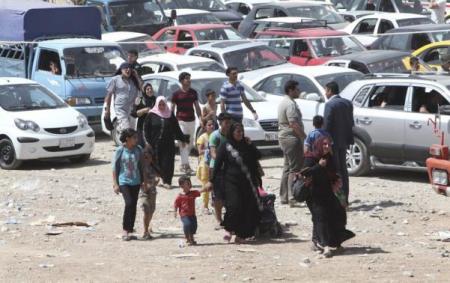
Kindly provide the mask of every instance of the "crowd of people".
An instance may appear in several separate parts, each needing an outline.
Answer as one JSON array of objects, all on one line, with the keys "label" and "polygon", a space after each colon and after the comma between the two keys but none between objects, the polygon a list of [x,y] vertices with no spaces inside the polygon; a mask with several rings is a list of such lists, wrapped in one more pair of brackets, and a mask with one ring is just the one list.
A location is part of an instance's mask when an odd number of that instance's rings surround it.
[{"label": "crowd of people", "polygon": [[[136,62],[137,57],[132,50],[127,62],[122,64],[118,73],[107,87],[105,117],[109,118],[111,104],[113,100],[120,132],[120,142],[113,159],[113,185],[115,193],[122,194],[125,204],[123,219],[123,241],[132,240],[137,206],[139,198],[144,215],[143,220],[144,231],[142,239],[152,239],[149,227],[154,211],[158,185],[171,190],[174,173],[174,163],[176,151],[175,140],[179,141],[182,175],[178,180],[181,191],[174,201],[175,218],[179,213],[187,244],[196,245],[194,237],[198,225],[196,216],[195,199],[202,196],[203,214],[211,214],[210,201],[217,221],[216,229],[225,229],[224,241],[242,243],[254,239],[258,229],[263,208],[261,193],[264,193],[262,181],[263,171],[260,163],[261,153],[245,134],[242,122],[243,104],[252,112],[256,121],[259,117],[246,97],[244,89],[239,82],[237,69],[232,67],[225,71],[229,79],[224,82],[220,92],[220,114],[217,114],[215,90],[207,90],[207,103],[201,110],[197,92],[191,88],[190,74],[182,71],[179,76],[180,88],[172,94],[170,104],[164,96],[155,97],[151,83],[144,84],[139,74],[139,66]],[[312,236],[313,247],[328,257],[342,248],[341,244],[355,235],[346,229],[346,209],[348,205],[349,187],[346,159],[346,150],[353,142],[353,106],[350,102],[340,97],[338,86],[334,81],[326,85],[327,100],[324,115],[314,117],[314,130],[307,135],[304,130],[301,112],[295,100],[300,94],[302,85],[295,81],[288,81],[285,85],[285,96],[278,106],[279,141],[284,157],[284,165],[280,186],[280,200],[281,204],[297,205],[292,192],[294,182],[300,178],[306,180],[310,196],[306,202],[312,216],[313,227]],[[197,148],[198,160],[196,175],[202,185],[201,191],[192,189],[191,176],[194,172],[189,164],[189,157],[194,141]],[[196,140],[195,119],[201,120],[201,133]],[[132,117],[137,118],[137,130],[134,130]]]}]

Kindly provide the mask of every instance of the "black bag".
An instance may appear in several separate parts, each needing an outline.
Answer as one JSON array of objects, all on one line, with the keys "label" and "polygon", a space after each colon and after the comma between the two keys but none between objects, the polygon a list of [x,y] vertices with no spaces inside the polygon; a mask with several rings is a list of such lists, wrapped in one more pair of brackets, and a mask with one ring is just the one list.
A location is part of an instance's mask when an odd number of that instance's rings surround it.
[{"label": "black bag", "polygon": [[104,124],[107,130],[112,131],[114,128],[114,126],[111,120],[110,116],[105,116],[103,117],[104,123]]},{"label": "black bag", "polygon": [[292,189],[293,197],[297,202],[304,202],[310,198],[311,196],[311,190],[310,186],[311,182],[311,177],[305,177],[304,175],[298,174],[292,185]]}]

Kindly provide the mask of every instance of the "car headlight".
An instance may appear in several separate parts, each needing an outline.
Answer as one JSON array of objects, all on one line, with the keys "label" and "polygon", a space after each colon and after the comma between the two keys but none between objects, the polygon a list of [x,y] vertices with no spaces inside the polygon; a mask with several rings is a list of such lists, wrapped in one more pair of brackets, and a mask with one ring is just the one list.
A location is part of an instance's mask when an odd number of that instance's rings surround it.
[{"label": "car headlight", "polygon": [[92,103],[91,99],[87,97],[70,97],[66,99],[66,103],[71,106],[78,106],[87,105],[91,105]]},{"label": "car headlight", "polygon": [[258,128],[259,126],[257,122],[255,120],[247,118],[243,118],[242,123],[244,127],[254,128]]},{"label": "car headlight", "polygon": [[444,170],[434,169],[432,171],[432,178],[433,184],[442,185],[446,186],[448,183],[448,176],[447,171]]},{"label": "car headlight", "polygon": [[40,128],[36,123],[32,121],[19,119],[18,118],[14,120],[15,124],[19,129],[24,130],[31,130],[35,132],[39,132]]},{"label": "car headlight", "polygon": [[84,128],[87,127],[88,123],[88,122],[85,116],[81,114],[78,117],[77,115],[78,124],[80,128]]}]

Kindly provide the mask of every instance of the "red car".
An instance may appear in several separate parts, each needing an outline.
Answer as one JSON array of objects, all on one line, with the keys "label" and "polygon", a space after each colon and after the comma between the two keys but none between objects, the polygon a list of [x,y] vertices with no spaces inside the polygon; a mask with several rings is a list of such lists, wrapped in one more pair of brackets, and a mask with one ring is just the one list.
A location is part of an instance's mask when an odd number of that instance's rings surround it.
[{"label": "red car", "polygon": [[[344,32],[325,27],[316,27],[312,28],[303,28],[299,29],[283,28],[270,28],[257,33],[256,38],[260,40],[271,39],[266,42],[279,53],[287,58],[291,63],[303,66],[312,65],[320,65],[326,62],[333,57],[366,50],[364,46],[357,40],[353,37]],[[295,38],[291,40],[287,40],[284,38]],[[276,40],[278,38],[281,40]]]},{"label": "red car", "polygon": [[162,42],[166,42],[163,47],[169,52],[183,54],[189,49],[195,46],[217,40],[241,40],[243,38],[235,29],[228,25],[222,24],[193,24],[191,25],[183,25],[167,27],[162,29],[153,36],[154,40]]}]

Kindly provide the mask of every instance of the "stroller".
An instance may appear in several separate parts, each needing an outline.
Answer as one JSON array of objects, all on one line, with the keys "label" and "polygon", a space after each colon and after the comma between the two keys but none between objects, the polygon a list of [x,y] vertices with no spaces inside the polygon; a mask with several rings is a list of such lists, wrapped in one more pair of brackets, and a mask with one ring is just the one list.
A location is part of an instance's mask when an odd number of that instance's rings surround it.
[{"label": "stroller", "polygon": [[256,236],[259,237],[264,235],[268,235],[271,237],[280,237],[282,234],[282,228],[280,223],[278,222],[276,214],[274,205],[276,197],[274,194],[270,194],[266,192],[261,188],[259,190],[260,198],[263,208],[259,225],[257,231]]}]

